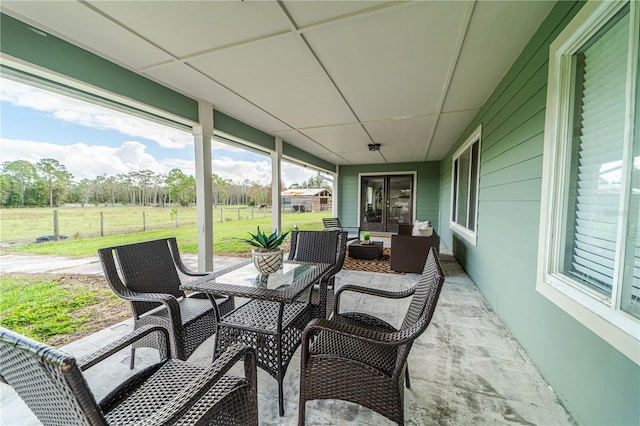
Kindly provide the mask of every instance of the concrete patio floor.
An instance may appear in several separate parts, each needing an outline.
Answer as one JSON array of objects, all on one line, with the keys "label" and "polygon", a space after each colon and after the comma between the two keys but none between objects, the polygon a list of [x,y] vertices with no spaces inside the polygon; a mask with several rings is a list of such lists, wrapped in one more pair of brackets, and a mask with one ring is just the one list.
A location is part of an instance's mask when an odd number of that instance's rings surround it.
[{"label": "concrete patio floor", "polygon": [[[412,388],[405,391],[405,405],[406,425],[571,425],[575,423],[558,401],[553,389],[546,383],[523,349],[514,339],[485,301],[475,286],[452,256],[443,249],[440,259],[447,277],[431,325],[416,342],[409,357]],[[285,417],[279,417],[277,407],[277,382],[258,368],[259,415],[261,425],[297,425],[299,377],[299,349],[288,368],[285,379]],[[394,423],[370,410],[348,402],[326,400],[307,402],[307,425],[385,425]],[[87,380],[98,400],[128,374],[129,351],[125,350],[86,372]],[[350,283],[397,290],[409,287],[417,281],[418,275],[379,274],[342,270],[337,277],[337,284]],[[38,425],[38,421],[11,388],[4,384],[0,386],[0,425]],[[371,296],[349,297],[343,299],[343,309],[372,312],[397,325],[402,320],[408,301],[382,303]],[[62,347],[78,358],[130,331],[132,326],[129,320]],[[208,340],[188,361],[203,365],[211,363],[212,340]],[[157,351],[142,349],[136,352],[136,370],[157,360]],[[240,376],[242,370],[238,363],[232,371]]]}]

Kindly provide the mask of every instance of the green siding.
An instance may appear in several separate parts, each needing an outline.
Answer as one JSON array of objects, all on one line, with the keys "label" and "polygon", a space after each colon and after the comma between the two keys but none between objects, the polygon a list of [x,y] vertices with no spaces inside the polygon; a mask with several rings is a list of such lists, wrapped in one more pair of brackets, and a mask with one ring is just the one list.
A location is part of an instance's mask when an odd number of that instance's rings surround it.
[{"label": "green siding", "polygon": [[[640,367],[535,291],[542,174],[542,165],[549,45],[582,6],[580,2],[558,2],[517,60],[442,163],[440,194],[441,216],[440,234],[493,308],[523,346],[579,424],[592,425],[640,425],[638,399],[640,392]],[[473,246],[453,234],[448,226],[450,214],[452,154],[479,124],[483,124],[478,218],[477,245]]]},{"label": "green siding", "polygon": [[242,122],[219,111],[213,110],[214,120],[214,128],[248,141],[272,151],[275,150],[275,137],[254,128]]},{"label": "green siding", "polygon": [[0,49],[3,53],[32,64],[48,69],[110,92],[153,106],[191,121],[198,122],[198,109],[196,101],[78,47],[49,34],[34,31],[31,26],[4,14],[0,14]]},{"label": "green siding", "polygon": [[422,220],[430,220],[434,228],[439,232],[439,215],[440,207],[439,200],[440,178],[440,162],[413,162],[409,163],[375,164],[352,166],[341,166],[339,171],[338,192],[339,203],[338,212],[341,222],[345,225],[356,225],[358,221],[358,191],[359,183],[358,174],[375,173],[416,172],[416,218]]},{"label": "green siding", "polygon": [[307,164],[314,166],[332,173],[335,173],[336,167],[335,165],[312,155],[300,149],[285,142],[283,142],[283,154],[290,157]]}]

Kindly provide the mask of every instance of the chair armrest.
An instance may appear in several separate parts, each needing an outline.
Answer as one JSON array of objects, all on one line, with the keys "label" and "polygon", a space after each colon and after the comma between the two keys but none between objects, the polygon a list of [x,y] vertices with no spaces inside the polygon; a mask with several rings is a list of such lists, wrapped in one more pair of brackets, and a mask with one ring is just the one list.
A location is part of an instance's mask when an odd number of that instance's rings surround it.
[{"label": "chair armrest", "polygon": [[78,367],[83,371],[84,371],[109,357],[132,344],[134,342],[154,332],[162,334],[167,348],[167,353],[170,353],[170,341],[168,332],[164,327],[147,325],[137,329],[131,333],[100,349],[96,352],[83,358],[78,361]]},{"label": "chair armrest", "polygon": [[341,285],[336,291],[335,298],[335,312],[339,312],[339,306],[342,293],[347,292],[352,292],[386,298],[391,299],[399,299],[411,296],[415,290],[415,286],[407,290],[395,292],[350,284]]},{"label": "chair armrest", "polygon": [[144,420],[141,424],[147,425],[155,425],[159,424],[166,425],[175,423],[201,398],[244,356],[245,378],[253,394],[257,394],[257,376],[256,357],[253,349],[243,344],[235,344],[230,347],[191,383],[189,387],[184,389],[160,409]]}]

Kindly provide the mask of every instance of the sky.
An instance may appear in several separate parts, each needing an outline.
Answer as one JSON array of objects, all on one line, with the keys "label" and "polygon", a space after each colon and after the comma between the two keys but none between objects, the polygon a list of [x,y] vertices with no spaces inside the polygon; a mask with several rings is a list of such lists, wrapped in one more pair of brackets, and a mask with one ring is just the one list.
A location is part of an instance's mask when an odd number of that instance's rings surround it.
[{"label": "sky", "polygon": [[[43,158],[54,158],[64,165],[77,182],[85,178],[93,179],[102,174],[109,176],[147,169],[160,173],[166,173],[175,168],[181,169],[185,174],[195,176],[193,135],[186,132],[79,100],[6,79],[0,78],[0,163],[26,159],[34,164]],[[271,162],[269,157],[213,141],[212,146],[212,172],[223,178],[239,183],[247,179],[266,185],[271,182]],[[285,186],[306,181],[317,173],[283,161],[281,175]]]}]

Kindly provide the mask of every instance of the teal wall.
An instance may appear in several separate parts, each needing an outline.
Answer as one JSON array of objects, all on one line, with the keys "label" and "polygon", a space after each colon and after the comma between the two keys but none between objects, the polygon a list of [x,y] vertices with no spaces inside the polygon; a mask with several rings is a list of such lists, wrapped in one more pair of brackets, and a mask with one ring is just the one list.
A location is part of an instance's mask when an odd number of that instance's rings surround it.
[{"label": "teal wall", "polygon": [[353,226],[358,224],[358,175],[362,173],[373,173],[416,172],[416,218],[422,220],[430,220],[434,228],[439,232],[439,214],[440,162],[414,162],[410,163],[377,164],[350,166],[339,166],[338,197],[339,201],[338,212],[342,224],[346,226]]},{"label": "teal wall", "polygon": [[[160,109],[193,122],[198,122],[198,104],[196,100],[161,85],[70,43],[43,31],[34,31],[32,26],[0,12],[0,51],[14,58],[36,66],[47,69],[104,90]],[[213,111],[215,128],[251,142],[270,150],[275,149],[275,138],[219,111]],[[335,165],[286,144],[284,153],[299,161],[330,171],[335,171]]]},{"label": "teal wall", "polygon": [[[585,425],[640,425],[640,367],[619,352],[536,292],[538,238],[549,45],[582,6],[578,2],[559,2],[555,7],[447,157],[442,160],[440,198],[440,235],[481,291],[489,303],[523,346],[578,423]],[[483,125],[478,216],[477,245],[473,246],[453,234],[447,225],[450,215],[452,154],[479,124]]]}]

